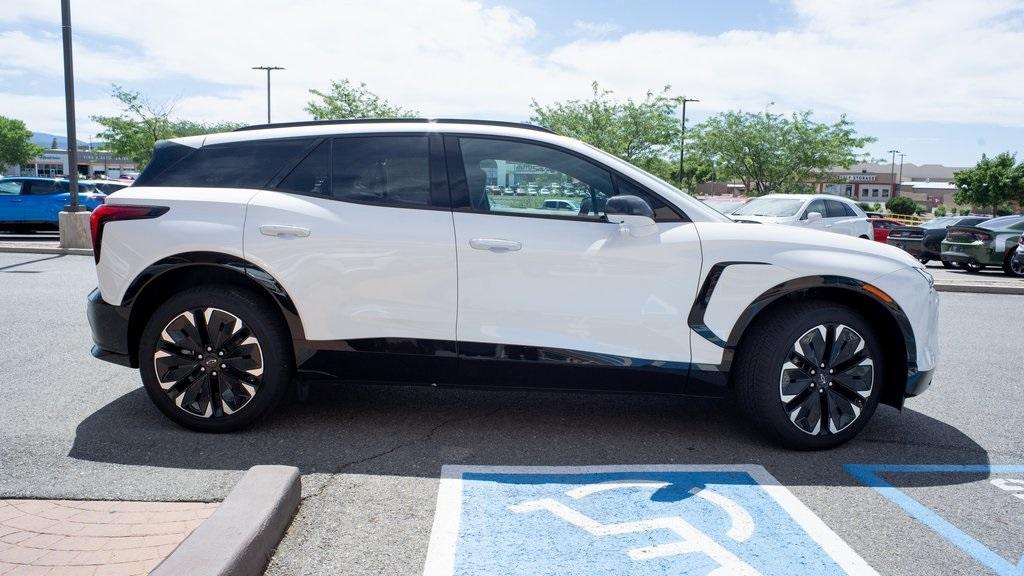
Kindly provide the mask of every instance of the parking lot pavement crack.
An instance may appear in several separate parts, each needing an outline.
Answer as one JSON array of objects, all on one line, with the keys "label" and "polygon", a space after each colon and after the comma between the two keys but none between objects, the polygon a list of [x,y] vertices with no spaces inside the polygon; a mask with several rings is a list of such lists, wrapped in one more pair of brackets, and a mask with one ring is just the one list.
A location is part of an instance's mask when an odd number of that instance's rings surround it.
[{"label": "parking lot pavement crack", "polygon": [[338,475],[353,467],[384,457],[403,449],[432,440],[435,435],[444,428],[453,424],[489,418],[504,410],[503,406],[485,413],[468,417],[449,418],[435,425],[424,433],[411,440],[397,444],[387,449],[365,457],[349,461],[342,464],[328,473],[331,477],[328,481],[324,482],[319,488],[307,495],[302,497],[302,502],[319,497],[329,488],[333,485]]}]

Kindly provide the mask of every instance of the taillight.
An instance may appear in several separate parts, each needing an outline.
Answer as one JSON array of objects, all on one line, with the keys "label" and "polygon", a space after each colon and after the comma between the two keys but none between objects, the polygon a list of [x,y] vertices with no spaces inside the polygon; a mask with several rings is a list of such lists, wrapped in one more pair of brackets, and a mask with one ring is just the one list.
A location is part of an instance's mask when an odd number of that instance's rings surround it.
[{"label": "taillight", "polygon": [[93,210],[90,217],[90,226],[95,260],[97,264],[100,259],[100,252],[103,228],[106,223],[112,221],[146,219],[155,218],[167,212],[168,207],[137,206],[102,204]]},{"label": "taillight", "polygon": [[986,242],[992,239],[992,235],[982,232],[971,232],[971,236],[976,240]]}]

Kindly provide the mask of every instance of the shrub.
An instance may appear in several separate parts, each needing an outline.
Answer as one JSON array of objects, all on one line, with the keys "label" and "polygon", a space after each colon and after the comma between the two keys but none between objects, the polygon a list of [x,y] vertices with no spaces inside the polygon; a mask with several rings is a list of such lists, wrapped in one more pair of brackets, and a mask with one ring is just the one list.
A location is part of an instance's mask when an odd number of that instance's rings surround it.
[{"label": "shrub", "polygon": [[918,208],[918,204],[908,197],[901,196],[890,199],[887,203],[887,209],[895,214],[906,215],[914,214]]}]

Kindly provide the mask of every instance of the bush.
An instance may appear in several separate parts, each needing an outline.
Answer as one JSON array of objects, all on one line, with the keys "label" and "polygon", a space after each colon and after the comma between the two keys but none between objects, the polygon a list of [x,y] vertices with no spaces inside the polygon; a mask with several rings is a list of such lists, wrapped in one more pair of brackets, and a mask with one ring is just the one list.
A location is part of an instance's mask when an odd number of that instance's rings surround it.
[{"label": "bush", "polygon": [[863,210],[867,212],[868,211],[877,211],[877,209],[873,209],[871,205],[870,205],[866,202],[860,201],[862,202],[857,202],[857,205]]},{"label": "bush", "polygon": [[936,207],[934,211],[934,215],[937,217],[945,217],[947,213],[945,206],[941,205]]},{"label": "bush", "polygon": [[908,197],[901,196],[890,199],[887,203],[887,209],[894,214],[907,215],[912,215],[918,210],[918,204]]},{"label": "bush", "polygon": [[872,204],[871,207],[872,211],[879,212],[883,209],[881,204],[876,202],[877,203]]}]

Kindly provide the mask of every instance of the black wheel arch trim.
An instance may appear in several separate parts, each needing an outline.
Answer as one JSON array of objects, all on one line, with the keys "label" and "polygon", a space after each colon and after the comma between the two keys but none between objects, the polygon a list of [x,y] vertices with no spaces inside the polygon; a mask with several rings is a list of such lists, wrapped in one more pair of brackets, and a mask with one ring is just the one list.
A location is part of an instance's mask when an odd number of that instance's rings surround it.
[{"label": "black wheel arch trim", "polygon": [[768,263],[752,261],[726,261],[714,264],[710,269],[695,299],[688,316],[688,326],[695,332],[713,344],[723,348],[727,348],[727,342],[714,333],[707,325],[705,321],[706,312],[712,296],[724,271],[728,266],[737,265],[768,265]]},{"label": "black wheel arch trim", "polygon": [[298,342],[305,341],[304,330],[294,302],[278,281],[270,274],[261,268],[243,258],[222,253],[209,251],[195,251],[168,256],[146,267],[131,283],[123,296],[121,306],[131,311],[140,295],[166,274],[186,268],[201,266],[212,266],[239,274],[258,284],[277,305],[288,326],[292,341]]},{"label": "black wheel arch trim", "polygon": [[886,301],[867,288],[870,284],[852,278],[835,275],[815,275],[788,280],[772,287],[754,299],[740,315],[734,324],[725,344],[720,370],[729,371],[741,339],[750,325],[763,310],[783,297],[809,290],[822,288],[847,290],[865,296],[885,309],[899,328],[906,352],[906,379],[900,383],[901,391],[898,399],[894,396],[889,399],[888,404],[901,408],[903,398],[916,394],[910,387],[919,388],[922,377],[917,364],[916,339],[909,319],[900,306],[893,300]]}]

